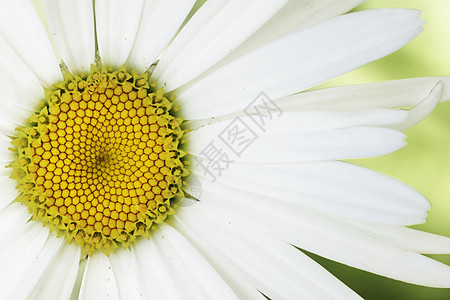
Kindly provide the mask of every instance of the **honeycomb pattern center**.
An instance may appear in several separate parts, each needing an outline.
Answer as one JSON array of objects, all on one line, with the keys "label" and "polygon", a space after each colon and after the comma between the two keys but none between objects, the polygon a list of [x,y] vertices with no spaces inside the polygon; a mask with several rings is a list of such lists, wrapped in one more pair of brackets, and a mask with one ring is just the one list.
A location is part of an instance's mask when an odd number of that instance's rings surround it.
[{"label": "honeycomb pattern center", "polygon": [[64,233],[69,242],[73,241],[82,247],[84,253],[92,253],[98,249],[108,254],[120,246],[126,248],[140,236],[148,237],[152,227],[165,221],[168,216],[174,213],[174,200],[182,195],[182,178],[186,172],[183,161],[184,152],[179,149],[183,132],[180,126],[183,120],[173,115],[172,98],[165,95],[163,89],[155,89],[149,82],[147,73],[128,72],[124,67],[118,70],[93,68],[88,76],[75,76],[67,74],[64,81],[54,85],[51,90],[46,90],[46,95],[33,116],[28,119],[26,125],[16,128],[18,134],[13,138],[11,150],[18,156],[12,164],[12,177],[18,181],[19,197],[15,200],[28,206],[34,220],[40,220],[60,235]]}]

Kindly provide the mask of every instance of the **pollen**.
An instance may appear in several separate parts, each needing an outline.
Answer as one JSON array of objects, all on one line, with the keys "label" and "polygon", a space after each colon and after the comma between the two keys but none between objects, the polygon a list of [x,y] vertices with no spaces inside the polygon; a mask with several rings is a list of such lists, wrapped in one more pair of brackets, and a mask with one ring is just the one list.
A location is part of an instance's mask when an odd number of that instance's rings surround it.
[{"label": "pollen", "polygon": [[181,125],[183,120],[174,116],[172,106],[173,98],[165,96],[163,88],[155,90],[155,84],[149,84],[148,73],[138,74],[123,67],[118,70],[92,67],[91,73],[86,76],[75,76],[67,73],[64,81],[56,84],[46,92],[46,98],[40,103],[36,113],[28,119],[26,126],[16,128],[17,134],[12,141],[12,151],[18,155],[12,165],[11,177],[17,180],[19,195],[16,201],[23,203],[29,208],[33,220],[41,221],[52,230],[66,236],[67,240],[81,246],[84,253],[89,255],[98,249],[108,254],[120,247],[126,248],[140,237],[148,238],[151,230],[175,212],[175,201],[182,196],[182,179],[187,172],[183,162],[185,154],[179,147],[183,132]]}]

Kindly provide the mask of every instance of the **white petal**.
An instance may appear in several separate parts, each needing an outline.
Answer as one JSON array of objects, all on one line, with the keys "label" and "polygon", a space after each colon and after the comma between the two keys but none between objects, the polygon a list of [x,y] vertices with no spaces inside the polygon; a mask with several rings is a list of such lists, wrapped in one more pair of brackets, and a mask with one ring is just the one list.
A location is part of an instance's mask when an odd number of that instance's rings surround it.
[{"label": "white petal", "polygon": [[[117,252],[111,255],[110,258],[111,265],[114,275],[116,279],[120,299],[145,299],[144,289],[143,287],[146,283],[140,275],[139,277],[139,266],[136,259],[135,253],[133,249],[125,249],[120,248]],[[147,294],[147,298],[151,297]]]},{"label": "white petal", "polygon": [[[5,238],[5,232],[0,232],[2,237],[0,247],[0,270],[4,270],[0,274],[0,279],[3,284],[0,290],[0,298],[5,299],[13,295],[17,290],[21,284],[29,284],[24,291],[31,292],[45,268],[45,266],[49,261],[50,256],[54,254],[53,244],[49,245],[50,249],[45,248],[46,242],[49,235],[49,228],[43,227],[41,223],[32,221],[23,225],[24,219],[17,222],[6,224],[2,227],[9,230]],[[3,219],[7,213],[13,210],[22,210],[19,205],[10,205],[9,207],[2,210]],[[32,280],[28,283],[23,281],[28,274]]]},{"label": "white petal", "polygon": [[161,59],[154,71],[152,78],[158,81],[160,85],[167,83],[165,90],[170,91],[188,82],[208,69],[235,49],[281,8],[288,1],[256,0],[233,0],[229,1],[208,1],[201,7],[177,36]]},{"label": "white petal", "polygon": [[73,73],[89,72],[91,64],[95,64],[95,47],[94,24],[94,14],[91,0],[66,1],[52,0],[45,0],[44,3],[51,34],[52,34],[57,47],[63,59],[69,70]]},{"label": "white petal", "polygon": [[215,298],[219,295],[226,299],[232,299],[236,297],[223,280],[208,263],[182,235],[168,225],[165,225],[160,227],[149,240],[142,240],[136,246],[136,251],[138,264],[139,274],[141,278],[145,278],[146,299],[150,297],[154,297],[158,299],[176,299],[180,298],[195,299],[211,299]]},{"label": "white petal", "polygon": [[357,221],[355,222],[350,222],[355,226],[382,236],[389,239],[394,244],[402,249],[409,250],[420,253],[431,254],[450,254],[450,238],[405,227],[399,226],[390,226],[366,223]]},{"label": "white petal", "polygon": [[[423,22],[418,17],[418,11],[386,9],[359,12],[345,15],[306,29],[278,40],[243,57],[202,78],[175,91],[182,106],[185,119],[197,119],[221,115],[235,111],[243,110],[255,97],[263,91],[272,99],[277,99],[313,86],[363,65],[395,51],[406,44],[422,30],[420,26]],[[369,24],[366,19],[372,19]]]},{"label": "white petal", "polygon": [[[195,140],[194,144],[201,144],[201,140],[209,143],[214,137],[219,137],[239,121],[239,123],[258,134],[262,138],[270,139],[281,136],[288,136],[291,138],[298,134],[310,132],[349,128],[359,126],[377,126],[390,127],[405,122],[409,116],[408,112],[400,110],[380,109],[375,109],[352,111],[289,111],[285,112],[271,111],[269,107],[264,110],[261,105],[257,106],[258,110],[249,109],[247,115],[243,113],[230,115],[223,118],[217,118],[215,123],[205,120],[201,125],[194,128],[186,134],[189,140]],[[196,149],[205,145],[195,145]]]},{"label": "white petal", "polygon": [[144,2],[139,28],[130,54],[126,63],[139,72],[143,72],[154,63],[160,54],[173,38],[187,16],[192,7],[195,2],[194,0],[149,0]]},{"label": "white petal", "polygon": [[[184,226],[181,231],[190,233],[186,236],[195,247],[210,264],[229,286],[240,299],[265,299],[254,286],[249,283],[244,276],[244,274],[229,264],[215,251],[211,251],[205,240],[196,236]],[[175,221],[175,225],[179,224]]]},{"label": "white petal", "polygon": [[130,52],[132,46],[134,42],[139,25],[144,1],[142,0],[130,0],[126,1],[116,0],[95,0],[96,26],[96,32],[97,36],[99,53],[103,64],[113,66],[117,68],[122,66],[125,62]]},{"label": "white petal", "polygon": [[431,90],[429,95],[420,103],[416,106],[412,108],[408,111],[409,115],[407,120],[401,124],[395,125],[392,127],[398,130],[405,130],[414,126],[417,124],[430,114],[436,106],[440,101],[442,93],[443,84],[440,81],[436,86],[436,87]]},{"label": "white petal", "polygon": [[188,153],[207,158],[205,154],[212,144],[222,152],[232,162],[298,162],[369,157],[373,157],[393,152],[405,146],[405,135],[398,131],[386,128],[368,127],[361,126],[345,128],[293,133],[288,132],[297,128],[295,122],[290,124],[287,130],[273,130],[269,124],[265,132],[258,132],[254,125],[251,129],[251,122],[245,122],[241,119],[235,119],[227,126],[217,123],[223,130],[219,132],[217,126],[211,130],[207,126],[193,132],[189,136]]},{"label": "white petal", "polygon": [[395,179],[374,171],[342,162],[317,162],[288,165],[253,165],[235,164],[212,183],[196,170],[192,171],[198,176],[202,190],[200,200],[207,199],[243,199],[250,198],[256,201],[260,197],[269,197],[276,202],[281,201],[290,203],[300,207],[331,215],[373,223],[403,225],[410,225],[424,222],[430,205],[428,201],[419,193],[404,183]]},{"label": "white petal", "polygon": [[151,240],[156,248],[162,264],[169,276],[167,284],[171,286],[187,299],[212,299],[218,297],[226,299],[237,299],[236,295],[232,292],[228,286],[212,267],[182,235],[170,226],[161,226]]},{"label": "white petal", "polygon": [[267,201],[264,197],[260,197],[256,203],[252,201],[240,201],[238,205],[228,207],[218,204],[214,204],[225,212],[235,215],[245,222],[270,235],[274,236],[301,248],[332,260],[380,275],[415,284],[433,287],[450,287],[450,267],[414,252],[400,247],[398,242],[393,242],[391,238],[366,230],[354,225],[354,221],[347,222],[345,218],[332,218],[280,202]]},{"label": "white petal", "polygon": [[220,64],[225,64],[279,38],[316,24],[327,20],[347,12],[364,1],[362,0],[290,0],[281,10],[235,51]]},{"label": "white petal", "polygon": [[443,85],[443,92],[441,97],[441,101],[445,101],[450,100],[450,77],[424,77],[420,78],[416,78],[360,84],[335,87],[300,93],[283,98],[275,103],[284,111],[301,110],[321,110],[344,111],[378,108],[408,108],[413,107],[424,101],[441,81]]},{"label": "white petal", "polygon": [[[65,242],[63,238],[57,238],[55,233],[48,236],[47,240],[43,246],[42,249],[34,259],[32,266],[27,270],[23,277],[10,296],[12,300],[13,299],[24,299],[29,297],[35,288],[37,284],[41,279],[44,275],[46,270],[51,266],[61,248]],[[59,274],[60,278],[65,278],[66,274]],[[57,289],[57,286],[52,288]]]},{"label": "white petal", "polygon": [[[44,27],[39,18],[30,1],[26,0],[20,0],[12,1],[2,0],[0,12],[0,33],[1,37],[34,74],[45,84],[49,86],[54,83],[60,81],[62,77],[56,57]],[[1,52],[3,57],[3,50]]]},{"label": "white petal", "polygon": [[[405,139],[405,135],[397,131],[383,128],[361,127],[354,127],[350,128],[330,131],[311,132],[294,136],[291,146],[283,137],[272,141],[263,138],[256,140],[254,144],[245,151],[241,158],[243,162],[295,162],[312,161],[334,159],[345,159],[375,157],[391,153],[398,150],[406,145]],[[273,155],[273,153],[283,153],[283,157]]]},{"label": "white petal", "polygon": [[246,279],[264,294],[273,299],[294,299],[301,295],[305,298],[320,299],[331,297],[348,299],[359,297],[325,270],[302,253],[285,243],[278,241],[251,228],[231,217],[220,213],[202,203],[197,203],[192,206],[184,208],[175,215],[175,227],[193,241],[198,242],[203,239],[209,246],[204,251],[216,251],[231,266],[237,269],[244,274]]},{"label": "white petal", "polygon": [[69,299],[77,276],[80,262],[80,252],[81,248],[79,246],[72,244],[68,244],[64,242],[64,244],[57,255],[52,261],[48,268],[45,271],[30,297],[31,300],[44,299]]},{"label": "white petal", "polygon": [[0,110],[0,129],[3,133],[13,136],[17,133],[13,130],[18,126],[23,126],[26,120],[31,114],[34,108],[44,96],[44,91],[39,80],[30,69],[6,43],[0,37],[0,68],[2,71],[0,74],[0,102],[2,106],[2,110]]},{"label": "white petal", "polygon": [[82,281],[80,293],[80,299],[119,299],[119,294],[117,284],[111,266],[109,258],[103,253],[97,252],[88,257],[86,269]]},{"label": "white petal", "polygon": [[8,240],[12,240],[21,233],[31,216],[26,206],[20,203],[13,203],[5,207],[0,210],[0,247],[4,247]]},{"label": "white petal", "polygon": [[0,211],[6,206],[12,202],[17,198],[19,194],[17,190],[16,189],[17,181],[6,176],[1,176],[0,174],[0,193],[1,197],[0,202]]},{"label": "white petal", "polygon": [[172,288],[174,284],[168,278],[167,270],[163,266],[157,250],[151,241],[142,239],[135,246],[134,252],[136,256],[137,273],[136,277],[143,281],[138,285],[142,287],[142,291],[144,295],[144,299],[152,297],[156,299],[177,299],[182,298],[182,294],[178,291]]}]

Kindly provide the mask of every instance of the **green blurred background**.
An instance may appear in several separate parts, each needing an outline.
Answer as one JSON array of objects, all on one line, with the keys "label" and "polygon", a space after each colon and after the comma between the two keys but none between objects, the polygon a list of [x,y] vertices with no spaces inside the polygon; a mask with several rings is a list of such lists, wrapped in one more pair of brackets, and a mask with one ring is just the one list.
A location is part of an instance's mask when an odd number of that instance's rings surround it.
[{"label": "green blurred background", "polygon": [[[450,237],[450,157],[448,149],[450,145],[450,102],[440,104],[428,118],[418,125],[407,131],[408,146],[392,154],[377,158],[357,160],[351,162],[391,175],[407,183],[425,195],[432,204],[427,223],[413,227],[426,231]],[[426,20],[425,29],[418,37],[405,47],[393,54],[327,83],[323,86],[328,86],[426,76],[450,76],[450,0],[369,0],[355,10],[392,7],[419,9],[423,11],[422,18]],[[365,299],[450,299],[450,289],[438,289],[421,287],[391,280],[348,267],[311,255],[325,267],[353,289]],[[432,257],[450,265],[450,255],[432,256]]]}]

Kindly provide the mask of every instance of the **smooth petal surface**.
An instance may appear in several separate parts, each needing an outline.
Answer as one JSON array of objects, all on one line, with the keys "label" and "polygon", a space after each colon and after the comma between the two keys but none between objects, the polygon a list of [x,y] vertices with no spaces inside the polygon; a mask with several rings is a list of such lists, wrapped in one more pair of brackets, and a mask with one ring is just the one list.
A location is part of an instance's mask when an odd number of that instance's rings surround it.
[{"label": "smooth petal surface", "polygon": [[179,29],[195,2],[194,0],[149,0],[144,2],[144,5],[138,31],[130,54],[126,63],[139,72],[143,72],[149,68],[153,64],[164,49],[173,38]]},{"label": "smooth petal surface", "polygon": [[364,1],[362,0],[291,0],[281,9],[266,23],[254,34],[247,40],[235,51],[221,62],[219,65],[224,65],[252,51],[286,35],[290,34],[340,15],[349,11]]},{"label": "smooth petal surface", "polygon": [[93,1],[89,0],[66,1],[52,0],[44,0],[45,8],[50,29],[57,47],[65,63],[70,71],[75,74],[90,71],[90,66],[95,63],[95,56],[94,13],[92,5]]},{"label": "smooth petal surface", "polygon": [[[406,44],[421,31],[422,22],[417,11],[388,9],[358,12],[338,17],[282,38],[239,59],[175,91],[182,106],[185,119],[198,119],[221,115],[242,110],[257,96],[263,91],[274,100],[305,89],[361,66],[395,51]],[[369,24],[366,19],[372,19]]]},{"label": "smooth petal surface", "polygon": [[86,269],[82,281],[80,293],[80,299],[120,299],[119,296],[118,287],[111,266],[109,258],[103,252],[97,252],[88,257]]},{"label": "smooth petal surface", "polygon": [[146,282],[149,278],[144,278],[140,276],[140,268],[137,262],[135,252],[133,248],[128,249],[120,249],[110,257],[111,266],[117,283],[120,299],[145,299],[150,297],[150,295],[144,293]]},{"label": "smooth petal surface", "polygon": [[[159,231],[156,238],[154,239],[155,245],[163,259],[163,264],[168,271],[172,280],[186,298],[199,299],[211,299],[219,296],[228,299],[237,299],[236,295],[234,294],[220,276],[191,244],[178,232],[170,226],[163,226]],[[203,283],[208,282],[208,284]]]},{"label": "smooth petal surface", "polygon": [[288,136],[291,138],[296,135],[302,133],[342,129],[360,126],[388,127],[405,122],[409,116],[408,112],[400,110],[380,109],[374,108],[374,109],[351,111],[330,111],[326,110],[306,111],[289,111],[283,112],[271,111],[269,107],[264,108],[258,107],[259,111],[253,110],[248,110],[248,114],[243,113],[230,115],[225,118],[218,118],[216,122],[206,121],[199,126],[189,128],[193,131],[186,132],[186,136],[190,139],[196,139],[193,148],[201,148],[204,146],[202,141],[208,142],[224,133],[238,121],[243,126],[258,133],[264,139],[266,135],[269,139],[278,136]]},{"label": "smooth petal surface", "polygon": [[0,53],[3,53],[0,57],[0,68],[2,71],[0,74],[0,101],[2,108],[0,111],[0,131],[5,134],[13,136],[15,133],[14,129],[18,126],[23,124],[27,118],[31,115],[35,106],[44,96],[44,91],[39,80],[30,69],[8,45],[0,38]]},{"label": "smooth petal surface", "polygon": [[[30,1],[26,0],[19,0],[13,1],[1,0],[0,5],[0,39],[7,43],[12,50],[23,62],[45,85],[50,86],[52,83],[60,81],[62,77],[56,57],[44,27],[39,18]],[[3,57],[5,52],[1,51]]]},{"label": "smooth petal surface", "polygon": [[[52,265],[55,258],[65,242],[64,239],[56,237],[56,234],[50,234],[47,239],[40,252],[34,257],[31,258],[34,259],[32,266],[27,270],[24,276],[14,290],[11,295],[10,294],[11,299],[24,299],[29,297],[32,292],[35,288],[37,284],[43,277],[47,268]],[[60,274],[60,279],[65,278],[66,274]],[[74,281],[72,277],[72,285]],[[52,288],[58,289],[58,287],[54,287]],[[48,227],[43,229],[48,230]]]},{"label": "smooth petal surface", "polygon": [[416,78],[359,84],[335,87],[300,93],[283,98],[276,102],[282,111],[312,110],[313,111],[321,110],[344,111],[363,110],[375,108],[408,108],[413,107],[424,101],[432,92],[441,81],[442,87],[441,101],[445,101],[450,100],[450,77],[422,77]]},{"label": "smooth petal surface", "polygon": [[[168,297],[167,299],[175,299],[179,297],[190,299],[213,299],[219,297],[226,299],[237,299],[234,294],[219,275],[186,239],[178,232],[168,225],[163,225],[159,229],[149,241],[142,241],[142,243],[147,243],[148,250],[147,255],[154,260],[151,264],[159,266],[153,269],[158,278],[160,287]],[[152,284],[158,284],[158,282],[152,282]],[[141,271],[145,266],[141,266]]]},{"label": "smooth petal surface", "polygon": [[133,45],[140,22],[144,0],[129,0],[125,1],[119,0],[95,0],[96,26],[96,30],[99,52],[103,65],[112,66],[118,68],[122,66],[125,62]]},{"label": "smooth petal surface", "polygon": [[325,270],[306,256],[289,245],[267,236],[249,227],[228,215],[222,214],[202,203],[196,203],[195,205],[185,208],[175,216],[174,226],[186,236],[195,244],[207,244],[203,251],[213,251],[220,255],[224,261],[244,274],[246,279],[265,295],[272,299],[294,299],[300,295],[305,298],[318,299],[332,297],[350,299],[359,297]]},{"label": "smooth petal surface", "polygon": [[156,299],[170,299],[170,297],[175,299],[183,297],[177,289],[172,288],[175,283],[170,281],[166,270],[163,265],[157,250],[151,241],[145,240],[141,240],[134,248],[136,263],[138,269],[135,277],[142,279],[142,290],[144,297],[153,297]]},{"label": "smooth petal surface", "polygon": [[[23,204],[13,203],[0,210],[0,239],[3,243],[0,243],[0,247],[5,247],[8,241],[13,239],[20,234],[24,227],[27,223],[30,217],[28,210]],[[11,227],[11,224],[16,225]]]},{"label": "smooth petal surface", "polygon": [[[80,247],[74,244],[68,244],[64,241],[64,242],[58,254],[54,257],[42,276],[31,294],[30,299],[34,300],[43,299],[69,299],[72,292],[79,267],[80,261]],[[60,237],[58,240],[62,240]]]},{"label": "smooth petal surface", "polygon": [[443,84],[440,81],[436,86],[436,87],[431,90],[429,95],[420,103],[416,106],[408,110],[409,115],[408,119],[404,122],[400,124],[392,126],[396,129],[403,131],[412,127],[416,125],[424,119],[433,111],[436,106],[440,101],[442,93]]},{"label": "smooth petal surface", "polygon": [[[205,157],[205,153],[212,144],[228,156],[230,161],[271,163],[280,162],[298,162],[369,157],[373,157],[390,153],[399,149],[406,145],[404,134],[393,129],[364,126],[350,126],[351,122],[355,122],[357,118],[348,118],[348,128],[341,123],[342,128],[336,123],[332,124],[335,120],[327,120],[323,125],[318,122],[312,122],[310,126],[311,131],[303,131],[295,117],[301,117],[302,113],[290,116],[283,116],[264,127],[264,131],[253,124],[251,120],[243,118],[215,124],[201,128],[188,134],[190,143],[187,151],[191,154],[196,155],[200,158]],[[399,114],[391,113],[391,119],[387,119],[385,123],[401,121],[408,114],[400,112]],[[313,130],[314,126],[323,128],[337,126],[333,129]],[[318,119],[325,114],[317,113]],[[358,121],[365,123],[362,119]],[[284,153],[278,156],[277,153]]]},{"label": "smooth petal surface", "polygon": [[331,215],[373,223],[403,225],[410,225],[424,222],[431,204],[419,193],[403,182],[374,171],[346,163],[331,161],[296,164],[267,164],[263,165],[243,164],[234,164],[212,183],[210,179],[204,177],[201,169],[193,169],[194,174],[199,178],[202,189],[202,195],[208,199],[216,198],[225,201],[229,198],[245,199],[250,198],[255,201],[259,197],[270,197],[275,203],[280,201],[293,204],[299,207]]},{"label": "smooth petal surface", "polygon": [[279,10],[288,1],[258,0],[234,0],[230,1],[208,1],[201,7],[178,35],[164,54],[151,77],[161,85],[166,84],[165,91],[170,91],[188,82],[208,69],[235,49]]},{"label": "smooth petal surface", "polygon": [[[355,226],[353,221],[349,222],[344,218],[333,218],[319,213],[315,213],[305,208],[299,208],[286,203],[269,201],[264,197],[259,197],[255,203],[250,197],[244,201],[238,201],[236,205],[225,205],[215,202],[214,206],[228,215],[232,215],[266,233],[298,247],[317,254],[332,260],[387,277],[415,284],[433,287],[450,287],[450,267],[414,252],[400,247],[398,243],[393,243],[391,238]],[[444,252],[448,254],[448,249]]]},{"label": "smooth petal surface", "polygon": [[[9,297],[17,299],[17,297],[13,297],[14,293],[21,292],[24,287],[18,289],[21,284],[25,284],[26,292],[31,292],[45,268],[54,254],[54,249],[53,245],[45,246],[49,235],[49,229],[36,222],[30,222],[26,223],[30,216],[26,208],[19,204],[14,203],[1,211],[1,222],[9,222],[1,226],[0,237],[1,237],[0,250],[0,269],[9,271],[0,273],[0,280],[3,284],[0,290],[0,298],[4,299],[8,299]],[[27,276],[31,276],[29,282],[24,281]]]},{"label": "smooth petal surface", "polygon": [[5,207],[15,200],[19,194],[17,190],[15,188],[17,184],[17,181],[8,177],[9,176],[0,175],[0,192],[1,196],[0,203],[0,211]]},{"label": "smooth petal surface", "polygon": [[426,254],[450,254],[450,238],[422,231],[400,226],[389,226],[365,223],[365,222],[352,222],[352,225],[377,234],[389,239],[391,243],[392,243],[403,249]]}]

